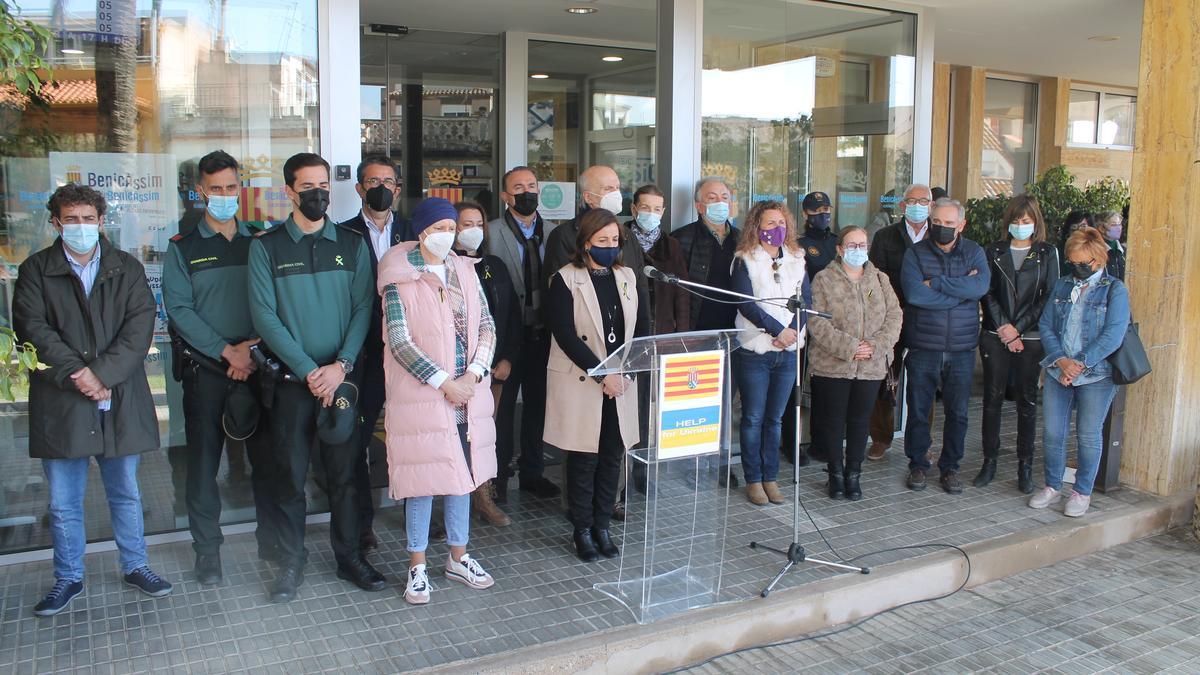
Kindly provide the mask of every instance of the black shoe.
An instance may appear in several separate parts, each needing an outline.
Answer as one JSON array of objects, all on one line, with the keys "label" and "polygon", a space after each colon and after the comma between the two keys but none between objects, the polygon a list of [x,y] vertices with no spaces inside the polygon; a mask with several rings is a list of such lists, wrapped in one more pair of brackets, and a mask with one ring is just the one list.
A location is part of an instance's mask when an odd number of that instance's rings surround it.
[{"label": "black shoe", "polygon": [[561,493],[561,489],[548,479],[543,476],[539,476],[535,478],[520,480],[520,490],[531,493],[538,498],[548,499],[558,497]]},{"label": "black shoe", "polygon": [[600,554],[607,558],[611,559],[619,556],[620,552],[618,548],[612,540],[608,529],[592,529],[592,537],[596,547]]},{"label": "black shoe", "polygon": [[1032,458],[1028,460],[1019,460],[1018,471],[1018,487],[1019,491],[1025,494],[1031,494],[1034,490],[1034,486],[1032,478],[1032,471],[1033,465]]},{"label": "black shoe", "polygon": [[125,583],[136,588],[150,597],[162,597],[170,594],[173,588],[171,584],[157,575],[148,566],[144,565],[123,577]]},{"label": "black shoe", "polygon": [[212,554],[197,554],[195,564],[195,572],[197,579],[201,585],[213,585],[220,584],[223,578],[222,571],[222,567],[219,553]]},{"label": "black shoe", "polygon": [[299,588],[302,584],[304,579],[302,570],[298,567],[289,566],[281,568],[268,597],[272,603],[286,603],[291,601],[297,596]]},{"label": "black shoe", "polygon": [[56,615],[60,612],[77,596],[83,592],[83,582],[58,579],[45,597],[35,606],[33,611],[36,616],[47,617]]},{"label": "black shoe", "polygon": [[386,587],[386,578],[380,573],[363,558],[359,557],[356,559],[338,563],[336,574],[338,578],[351,582],[364,591],[372,592],[383,591]]},{"label": "black shoe", "polygon": [[376,536],[372,529],[368,529],[361,534],[359,542],[359,551],[364,555],[378,549],[378,541]]},{"label": "black shoe", "polygon": [[963,487],[959,479],[956,471],[946,471],[941,474],[939,481],[941,488],[946,492],[950,494],[961,494],[963,491]]},{"label": "black shoe", "polygon": [[910,470],[907,480],[907,486],[910,490],[919,491],[926,489],[926,470],[918,468],[915,468]]},{"label": "black shoe", "polygon": [[[860,485],[860,471],[846,471],[843,475],[845,493],[847,498],[852,501],[857,501],[862,499],[862,493]],[[835,478],[831,476],[831,481]]]},{"label": "black shoe", "polygon": [[724,468],[719,469],[718,479],[718,483],[721,488],[735,488],[739,487],[739,480],[736,475],[730,473]]},{"label": "black shoe", "polygon": [[844,483],[840,476],[841,472],[840,468],[833,466],[827,466],[826,471],[828,478],[826,486],[828,495],[831,499],[841,499],[844,495]]},{"label": "black shoe", "polygon": [[590,529],[576,529],[573,536],[576,555],[579,559],[585,562],[595,562],[600,558]]},{"label": "black shoe", "polygon": [[978,475],[974,479],[972,483],[974,487],[982,488],[986,486],[994,479],[997,466],[997,459],[993,458],[985,458]]},{"label": "black shoe", "polygon": [[802,447],[797,454],[798,460],[797,464],[802,467],[810,465],[810,456]]},{"label": "black shoe", "polygon": [[825,452],[809,442],[807,445],[807,450],[802,446],[800,451],[801,459],[801,466],[807,465],[810,458],[815,461],[825,463],[829,459],[825,456]]}]

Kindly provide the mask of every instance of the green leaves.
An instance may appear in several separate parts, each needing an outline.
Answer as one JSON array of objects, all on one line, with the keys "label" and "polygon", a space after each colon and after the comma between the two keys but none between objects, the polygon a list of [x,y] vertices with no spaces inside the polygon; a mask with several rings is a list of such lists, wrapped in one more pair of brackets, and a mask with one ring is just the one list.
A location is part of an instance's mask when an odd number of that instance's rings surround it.
[{"label": "green leaves", "polygon": [[0,326],[0,397],[11,402],[15,400],[13,389],[14,385],[20,383],[26,383],[30,371],[45,368],[44,364],[39,363],[36,348],[32,343],[26,342],[18,344],[15,332],[9,327]]},{"label": "green leaves", "polygon": [[26,19],[19,18],[13,11],[17,8],[6,0],[0,0],[0,82],[11,82],[22,96],[39,95],[44,84],[52,80],[50,68],[43,56],[53,42],[53,34],[46,28]]}]

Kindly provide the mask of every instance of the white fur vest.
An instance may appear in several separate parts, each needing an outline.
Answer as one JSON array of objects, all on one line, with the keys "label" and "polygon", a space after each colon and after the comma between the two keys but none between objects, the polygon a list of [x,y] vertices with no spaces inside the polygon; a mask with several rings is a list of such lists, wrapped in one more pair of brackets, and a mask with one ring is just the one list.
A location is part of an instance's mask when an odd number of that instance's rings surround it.
[{"label": "white fur vest", "polygon": [[[775,262],[760,245],[750,253],[737,252],[736,258],[741,259],[745,265],[753,288],[752,294],[757,297],[782,298],[794,296],[807,276],[803,249],[791,251],[785,248],[782,257],[778,259],[779,269],[774,269]],[[774,338],[747,319],[738,311],[734,325],[741,331],[739,342],[743,348],[759,354],[781,350],[772,344]],[[794,314],[785,307],[783,300],[775,303],[756,303],[760,309],[786,327],[793,322]],[[801,330],[797,342],[787,350],[794,351],[805,344],[806,330]]]}]

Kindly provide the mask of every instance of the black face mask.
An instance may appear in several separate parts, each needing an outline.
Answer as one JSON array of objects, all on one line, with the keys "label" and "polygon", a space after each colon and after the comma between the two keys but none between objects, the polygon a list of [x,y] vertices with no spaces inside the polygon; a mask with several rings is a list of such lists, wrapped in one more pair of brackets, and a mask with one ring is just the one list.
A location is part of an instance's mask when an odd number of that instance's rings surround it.
[{"label": "black face mask", "polygon": [[956,228],[932,224],[930,226],[930,233],[935,243],[942,245],[948,245],[955,241],[957,235]]},{"label": "black face mask", "polygon": [[523,217],[529,217],[537,210],[539,200],[537,192],[524,192],[513,195],[514,201],[512,209]]},{"label": "black face mask", "polygon": [[1094,273],[1090,263],[1084,263],[1068,262],[1069,266],[1074,277],[1080,280],[1085,280],[1092,276]]},{"label": "black face mask", "polygon": [[330,193],[328,189],[320,188],[313,188],[299,193],[299,208],[302,214],[311,221],[318,221],[325,217],[330,201]]},{"label": "black face mask", "polygon": [[394,197],[392,189],[382,184],[366,190],[365,195],[367,207],[373,211],[378,212],[383,212],[390,209]]}]

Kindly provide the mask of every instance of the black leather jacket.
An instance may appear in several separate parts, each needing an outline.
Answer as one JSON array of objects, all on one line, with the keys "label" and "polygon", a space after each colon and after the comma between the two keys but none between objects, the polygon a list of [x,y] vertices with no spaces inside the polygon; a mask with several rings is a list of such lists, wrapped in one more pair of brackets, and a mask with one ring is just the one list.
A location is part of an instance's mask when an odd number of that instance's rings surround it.
[{"label": "black leather jacket", "polygon": [[1001,325],[1012,324],[1020,334],[1036,330],[1044,307],[1060,274],[1060,266],[1057,249],[1053,245],[1043,242],[1032,246],[1020,270],[1016,271],[1011,257],[1009,240],[990,243],[984,250],[991,272],[990,291],[981,299],[984,331],[995,332]]}]

